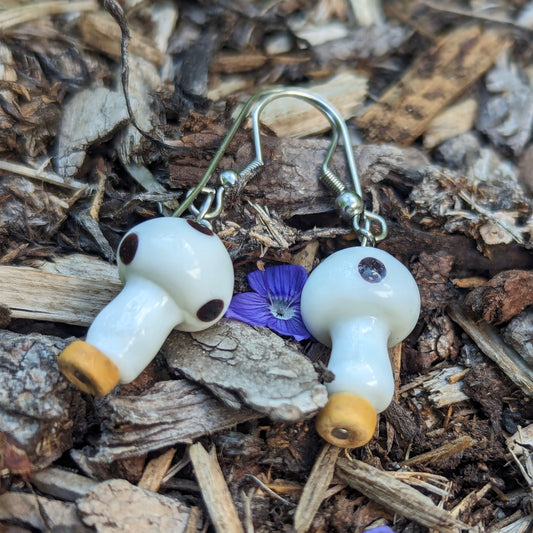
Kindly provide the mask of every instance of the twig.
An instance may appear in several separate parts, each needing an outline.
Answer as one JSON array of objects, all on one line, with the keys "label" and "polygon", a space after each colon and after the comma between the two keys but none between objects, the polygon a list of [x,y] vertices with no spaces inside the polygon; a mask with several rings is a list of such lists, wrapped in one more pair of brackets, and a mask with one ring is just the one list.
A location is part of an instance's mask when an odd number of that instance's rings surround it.
[{"label": "twig", "polygon": [[445,444],[438,448],[411,458],[403,462],[402,465],[407,466],[414,464],[431,464],[446,459],[455,455],[466,449],[470,448],[475,445],[476,441],[466,435],[456,439],[453,441]]},{"label": "twig", "polygon": [[0,170],[2,170],[30,178],[42,181],[50,184],[77,191],[86,188],[87,184],[74,180],[65,180],[60,176],[52,172],[44,171],[40,169],[35,169],[28,166],[17,163],[13,163],[5,160],[0,160]]},{"label": "twig", "polygon": [[241,524],[236,510],[216,456],[207,452],[201,443],[196,443],[189,448],[189,453],[194,469],[196,477],[201,488],[203,498],[216,531],[219,533],[245,533]]},{"label": "twig", "polygon": [[326,444],[321,451],[314,464],[298,504],[294,518],[294,526],[297,533],[304,533],[310,527],[314,517],[325,497],[326,493],[334,474],[335,464],[337,460],[340,450],[339,448]]},{"label": "twig", "polygon": [[337,463],[337,475],[350,486],[391,511],[407,518],[424,526],[448,533],[462,529],[468,529],[467,525],[458,520],[447,511],[436,506],[431,499],[405,483],[396,479],[390,474],[373,467],[361,461],[340,458]]},{"label": "twig", "polygon": [[262,481],[258,478],[255,476],[251,474],[245,474],[245,477],[252,479],[265,491],[273,497],[284,503],[284,504],[289,506],[293,506],[293,504],[278,494]]}]

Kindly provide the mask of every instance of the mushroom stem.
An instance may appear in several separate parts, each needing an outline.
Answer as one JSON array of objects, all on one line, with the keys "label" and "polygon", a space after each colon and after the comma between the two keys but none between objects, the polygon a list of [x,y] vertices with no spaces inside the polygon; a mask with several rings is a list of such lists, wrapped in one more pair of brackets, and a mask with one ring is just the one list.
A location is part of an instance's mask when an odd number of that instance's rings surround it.
[{"label": "mushroom stem", "polygon": [[394,380],[386,343],[391,333],[383,320],[370,316],[360,316],[345,320],[340,320],[333,325],[331,330],[332,350],[328,367],[335,375],[335,379],[327,385],[329,395],[342,392],[354,393],[361,396],[370,402],[378,413],[386,409],[392,399],[394,392]]},{"label": "mushroom stem", "polygon": [[131,276],[118,296],[109,303],[98,315],[87,332],[86,342],[102,351],[119,369],[121,383],[128,383],[134,380],[155,356],[173,328],[184,320],[184,314],[165,290],[150,280],[136,276]]}]

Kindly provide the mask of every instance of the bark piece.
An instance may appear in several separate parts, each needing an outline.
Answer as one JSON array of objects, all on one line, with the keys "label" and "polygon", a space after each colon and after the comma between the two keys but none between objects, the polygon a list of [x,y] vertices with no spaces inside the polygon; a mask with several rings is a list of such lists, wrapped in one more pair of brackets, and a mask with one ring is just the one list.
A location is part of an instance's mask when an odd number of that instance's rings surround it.
[{"label": "bark piece", "polygon": [[507,270],[496,275],[484,285],[473,290],[468,294],[465,300],[465,306],[471,310],[474,314],[489,323],[498,325],[508,321],[519,313],[526,307],[533,304],[533,271],[521,270]]},{"label": "bark piece", "polygon": [[[345,31],[337,31],[332,25],[314,26],[295,31],[299,36],[308,40],[315,45],[313,49],[314,56],[319,63],[329,68],[334,61],[346,61],[351,62],[360,59],[371,59],[384,57],[392,50],[397,50],[413,34],[407,26],[385,23],[364,27],[345,28]],[[322,42],[312,42],[321,38],[322,32]]]},{"label": "bark piece", "polygon": [[43,531],[68,531],[74,533],[90,533],[91,529],[84,526],[77,514],[75,504],[46,498],[32,494],[17,492],[8,492],[0,496],[0,521],[7,521],[21,526],[30,527],[34,530]]},{"label": "bark piece", "polygon": [[378,101],[357,119],[357,123],[366,133],[368,142],[391,142],[403,145],[408,145],[424,132],[433,118],[462,92],[471,85],[489,69],[499,54],[509,46],[509,40],[502,32],[492,29],[484,30],[480,25],[460,26],[441,38],[430,51],[420,55],[402,78],[385,92]]},{"label": "bark piece", "polygon": [[488,324],[482,321],[475,321],[468,317],[458,305],[451,305],[448,310],[449,316],[463,328],[465,332],[469,335],[483,353],[497,364],[500,368],[515,384],[519,386],[526,395],[533,396],[533,368],[528,365],[515,351],[501,340],[495,329]]},{"label": "bark piece", "polygon": [[269,415],[274,421],[294,422],[312,415],[327,403],[327,393],[325,387],[318,382],[318,377],[311,363],[297,348],[295,344],[284,340],[266,328],[254,328],[234,320],[224,319],[207,330],[190,334],[177,332],[171,334],[162,349],[170,367],[191,379],[207,387],[224,402],[234,408],[247,407]]},{"label": "bark piece", "polygon": [[[265,165],[246,185],[241,192],[239,201],[248,197],[286,219],[294,216],[334,211],[334,194],[319,182],[322,165],[330,145],[330,140],[278,138],[264,133],[261,137]],[[425,175],[430,174],[432,168],[428,159],[420,150],[413,148],[402,148],[390,145],[365,145],[352,146],[363,188],[372,183],[377,183],[393,174],[408,182],[420,182]],[[218,148],[226,132],[217,124],[204,125],[204,133],[184,135],[179,143],[179,156],[169,159],[170,185],[178,188],[189,188],[195,186],[205,173],[210,160],[205,156]],[[254,160],[255,154],[250,135],[239,132],[227,151],[217,170],[231,169],[241,171]],[[352,189],[351,180],[348,174],[343,150],[340,146],[333,156],[330,167],[348,187]]]},{"label": "bark piece", "polygon": [[520,354],[528,364],[533,365],[533,310],[526,310],[511,320],[503,332],[503,339]]},{"label": "bark piece", "polygon": [[85,413],[85,405],[79,393],[72,388],[59,372],[55,359],[68,342],[55,337],[36,334],[23,335],[0,330],[0,415],[2,430],[15,437],[33,465],[38,468],[46,467],[73,446],[73,431],[78,421],[83,424],[82,418]]},{"label": "bark piece", "polygon": [[[92,145],[107,138],[129,120],[123,93],[103,87],[95,87],[77,92],[63,107],[63,115],[57,138],[57,154],[55,160],[56,171],[63,177],[74,177],[83,163],[85,159],[87,149]],[[80,127],[81,123],[85,127]]]},{"label": "bark piece", "polygon": [[175,499],[157,494],[147,490],[136,487],[125,480],[115,479],[100,483],[77,502],[78,513],[85,524],[93,528],[98,533],[125,533],[135,531],[155,531],[163,533],[179,533],[185,531],[190,511],[185,504]]},{"label": "bark piece", "polygon": [[421,252],[418,263],[413,266],[413,274],[419,287],[421,298],[421,305],[424,310],[434,311],[443,308],[447,302],[454,297],[448,281],[454,262],[454,256],[443,250],[436,253]]},{"label": "bark piece", "polygon": [[59,499],[69,501],[75,501],[94,488],[98,483],[90,478],[56,467],[50,467],[40,471],[34,472],[31,478],[32,484],[38,488],[41,493],[48,495],[53,496]]},{"label": "bark piece", "polygon": [[511,149],[515,155],[520,155],[524,147],[530,138],[533,121],[533,94],[526,75],[519,70],[516,64],[499,65],[488,72],[486,77],[485,84],[489,93],[482,104],[477,122],[477,128],[488,136],[491,141],[497,146]]},{"label": "bark piece", "polygon": [[216,531],[219,533],[245,533],[240,521],[215,453],[208,453],[203,447],[201,443],[196,443],[189,448],[189,453],[196,477],[200,486],[203,498]]},{"label": "bark piece", "polygon": [[107,397],[100,407],[99,412],[101,419],[102,434],[94,441],[94,447],[87,447],[82,450],[74,450],[72,454],[77,463],[86,471],[101,475],[114,460],[140,456],[148,452],[181,443],[188,443],[197,438],[214,433],[245,421],[259,418],[260,414],[247,410],[237,410],[228,408],[201,387],[186,380],[161,381],[139,395]]},{"label": "bark piece", "polygon": [[396,513],[424,526],[443,532],[448,532],[457,528],[469,529],[467,525],[459,521],[449,512],[436,506],[431,499],[405,483],[396,479],[390,474],[373,467],[359,460],[340,458],[337,463],[337,474],[339,478],[355,489],[392,512]]}]

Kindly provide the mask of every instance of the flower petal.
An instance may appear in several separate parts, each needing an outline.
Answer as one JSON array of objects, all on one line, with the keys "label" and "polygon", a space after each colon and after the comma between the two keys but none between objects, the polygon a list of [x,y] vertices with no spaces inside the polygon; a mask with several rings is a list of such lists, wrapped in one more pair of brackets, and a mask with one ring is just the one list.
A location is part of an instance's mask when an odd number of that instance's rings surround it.
[{"label": "flower petal", "polygon": [[311,336],[307,330],[300,316],[296,316],[288,320],[284,320],[273,317],[272,316],[268,322],[267,327],[273,331],[281,335],[293,337],[297,341],[301,341],[310,338]]},{"label": "flower petal", "polygon": [[239,293],[233,297],[225,314],[226,317],[238,320],[246,323],[250,325],[263,326],[267,326],[268,322],[272,317],[269,306],[269,301],[264,297],[254,292]]},{"label": "flower petal", "polygon": [[258,293],[266,297],[282,299],[288,302],[298,299],[308,276],[306,271],[301,265],[276,265],[278,266],[269,267],[262,271],[254,271],[249,274],[248,278],[251,288]]}]

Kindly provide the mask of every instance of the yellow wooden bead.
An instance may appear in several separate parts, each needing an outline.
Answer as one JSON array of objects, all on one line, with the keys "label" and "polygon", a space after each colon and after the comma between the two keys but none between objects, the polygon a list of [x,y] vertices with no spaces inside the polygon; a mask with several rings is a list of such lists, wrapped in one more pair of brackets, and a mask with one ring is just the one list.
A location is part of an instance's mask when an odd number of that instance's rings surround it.
[{"label": "yellow wooden bead", "polygon": [[65,348],[58,358],[58,365],[60,370],[63,374],[71,383],[84,392],[100,397],[106,395],[119,383],[120,377],[119,371],[115,364],[104,354],[99,350],[87,342],[81,341],[75,341]]},{"label": "yellow wooden bead", "polygon": [[344,392],[340,392],[331,395],[326,406],[320,411],[316,419],[316,429],[323,439],[336,446],[344,448],[354,448],[363,446],[370,441],[374,434],[377,422],[377,414],[375,409],[368,400],[356,394]]}]

